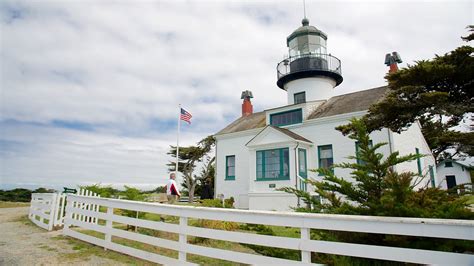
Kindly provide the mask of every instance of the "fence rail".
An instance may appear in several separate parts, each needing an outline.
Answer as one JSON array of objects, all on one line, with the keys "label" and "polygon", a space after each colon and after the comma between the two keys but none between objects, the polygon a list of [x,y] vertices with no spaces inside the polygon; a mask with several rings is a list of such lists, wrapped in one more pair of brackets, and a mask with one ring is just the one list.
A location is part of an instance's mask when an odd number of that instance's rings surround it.
[{"label": "fence rail", "polygon": [[[154,262],[165,264],[192,264],[187,261],[187,253],[242,263],[253,264],[310,264],[312,252],[423,264],[457,264],[474,265],[474,255],[425,250],[312,240],[310,236],[310,230],[314,229],[427,237],[468,240],[474,240],[474,221],[456,220],[357,216],[251,211],[157,204],[69,195],[67,199],[67,214],[63,234],[112,250]],[[289,260],[200,246],[188,243],[187,236],[194,236],[227,241],[296,250],[301,251],[301,261]],[[227,231],[191,226],[187,223],[190,218],[292,227],[300,229],[300,238],[270,236],[241,232]],[[178,251],[178,259],[168,257],[121,245],[112,241],[113,236],[127,239]],[[179,241],[174,241],[113,228],[113,222],[179,234]],[[179,224],[172,224],[129,217],[114,214],[115,209],[127,210],[179,217]],[[72,229],[71,225],[105,234],[105,239],[93,237]],[[100,205],[107,209],[106,213],[95,210],[78,208],[84,204]],[[105,225],[84,222],[76,217],[87,217],[94,219],[105,220]]]}]

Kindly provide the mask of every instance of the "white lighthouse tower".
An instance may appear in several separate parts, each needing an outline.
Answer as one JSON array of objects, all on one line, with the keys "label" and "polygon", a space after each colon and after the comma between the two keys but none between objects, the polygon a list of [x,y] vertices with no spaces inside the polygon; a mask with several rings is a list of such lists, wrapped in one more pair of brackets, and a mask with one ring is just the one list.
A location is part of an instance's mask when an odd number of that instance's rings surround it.
[{"label": "white lighthouse tower", "polygon": [[289,56],[277,65],[277,73],[278,77],[277,86],[288,92],[288,105],[302,103],[309,101],[326,100],[332,97],[334,88],[342,83],[341,63],[339,59],[327,53],[327,49],[326,45],[327,39],[327,35],[323,32],[315,27],[309,25],[309,20],[305,17],[302,21],[302,25],[293,32],[287,38],[287,45],[289,49]]}]

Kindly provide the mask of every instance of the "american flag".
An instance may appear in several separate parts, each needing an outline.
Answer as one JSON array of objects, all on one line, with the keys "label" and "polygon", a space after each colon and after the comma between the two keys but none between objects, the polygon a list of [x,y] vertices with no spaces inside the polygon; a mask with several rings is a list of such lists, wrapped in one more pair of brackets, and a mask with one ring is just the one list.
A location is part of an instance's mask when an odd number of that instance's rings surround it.
[{"label": "american flag", "polygon": [[180,119],[189,123],[190,125],[191,123],[190,119],[192,118],[192,115],[188,112],[182,108],[181,109]]}]

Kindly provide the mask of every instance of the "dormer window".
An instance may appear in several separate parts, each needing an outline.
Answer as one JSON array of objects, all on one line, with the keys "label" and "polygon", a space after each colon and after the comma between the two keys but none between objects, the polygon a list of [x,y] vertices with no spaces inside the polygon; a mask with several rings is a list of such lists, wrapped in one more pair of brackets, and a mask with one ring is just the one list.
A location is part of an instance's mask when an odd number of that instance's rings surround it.
[{"label": "dormer window", "polygon": [[306,101],[306,97],[305,92],[298,92],[300,93],[295,93],[294,96],[294,104],[296,104],[305,103]]},{"label": "dormer window", "polygon": [[282,126],[300,123],[302,123],[303,117],[302,109],[300,108],[298,109],[292,110],[278,113],[270,114],[270,125],[277,126]]}]

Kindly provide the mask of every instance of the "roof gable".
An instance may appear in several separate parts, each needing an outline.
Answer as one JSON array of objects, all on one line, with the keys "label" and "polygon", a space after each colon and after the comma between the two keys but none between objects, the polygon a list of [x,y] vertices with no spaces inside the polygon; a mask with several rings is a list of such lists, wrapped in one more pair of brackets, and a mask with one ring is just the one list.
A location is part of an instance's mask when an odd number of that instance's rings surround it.
[{"label": "roof gable", "polygon": [[253,138],[245,145],[248,147],[276,144],[277,143],[298,142],[302,142],[307,144],[311,144],[313,143],[309,140],[289,130],[269,125],[262,130]]}]

